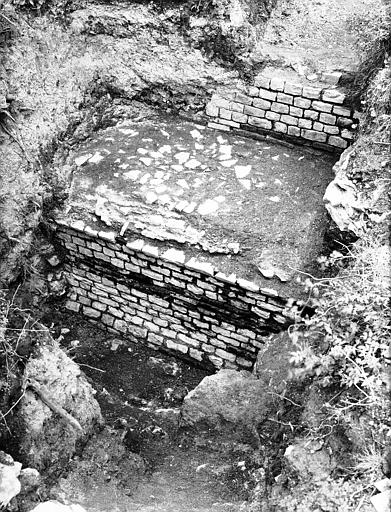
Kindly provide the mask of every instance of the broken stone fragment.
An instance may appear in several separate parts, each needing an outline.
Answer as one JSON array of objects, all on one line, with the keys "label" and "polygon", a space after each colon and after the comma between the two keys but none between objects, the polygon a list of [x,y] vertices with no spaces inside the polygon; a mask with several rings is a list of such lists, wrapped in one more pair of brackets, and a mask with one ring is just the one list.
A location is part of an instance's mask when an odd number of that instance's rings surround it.
[{"label": "broken stone fragment", "polygon": [[376,495],[372,496],[370,500],[376,511],[377,512],[389,512],[391,509],[391,490],[389,489],[388,489]]},{"label": "broken stone fragment", "polygon": [[336,462],[327,449],[323,445],[317,441],[310,441],[307,439],[297,439],[294,444],[287,447],[284,454],[285,458],[291,466],[303,480],[310,478],[317,482],[328,478],[336,466]]},{"label": "broken stone fragment", "polygon": [[0,451],[0,507],[2,508],[6,507],[13,498],[18,495],[21,489],[21,485],[18,479],[21,469],[22,464],[14,461],[12,457],[4,452]]}]

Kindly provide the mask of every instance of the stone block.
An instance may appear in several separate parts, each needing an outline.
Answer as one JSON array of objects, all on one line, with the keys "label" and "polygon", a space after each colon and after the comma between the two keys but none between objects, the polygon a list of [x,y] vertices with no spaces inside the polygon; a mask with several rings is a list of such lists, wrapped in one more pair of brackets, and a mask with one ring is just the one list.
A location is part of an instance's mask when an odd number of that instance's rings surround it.
[{"label": "stone block", "polygon": [[82,311],[84,315],[85,315],[91,318],[99,318],[101,315],[100,311],[97,311],[97,310],[90,307],[84,306]]},{"label": "stone block", "polygon": [[312,127],[312,121],[309,119],[299,119],[298,123],[298,127],[300,128],[311,129]]},{"label": "stone block", "polygon": [[235,284],[236,282],[236,275],[234,274],[230,274],[229,276],[221,272],[218,272],[214,277],[220,281],[222,281],[225,283],[231,284]]},{"label": "stone block", "polygon": [[289,113],[290,115],[301,118],[302,117],[304,112],[303,109],[294,106],[290,106]]},{"label": "stone block", "polygon": [[301,96],[302,94],[302,85],[298,84],[290,83],[291,82],[286,82],[285,84],[284,91],[285,93],[290,94],[294,96]]},{"label": "stone block", "polygon": [[270,82],[270,89],[274,91],[278,91],[283,92],[284,90],[285,82],[283,79],[277,78],[272,78]]},{"label": "stone block", "polygon": [[253,100],[253,106],[264,110],[269,110],[271,106],[271,102],[264,99],[258,98],[257,98]]},{"label": "stone block", "polygon": [[127,324],[126,322],[122,320],[116,319],[114,322],[113,327],[117,330],[125,334],[126,332],[127,334]]},{"label": "stone block", "polygon": [[294,100],[293,96],[284,93],[280,93],[280,91],[277,95],[277,100],[275,100],[279,103],[282,103],[290,105],[293,105],[293,100]]},{"label": "stone block", "polygon": [[114,323],[114,319],[111,315],[107,314],[103,314],[101,318],[102,323],[111,327]]},{"label": "stone block", "polygon": [[325,101],[336,104],[342,105],[344,102],[346,97],[344,93],[335,89],[327,89],[323,91],[322,98]]},{"label": "stone block", "polygon": [[333,135],[339,135],[340,130],[337,126],[325,125],[324,126],[323,131],[326,133]]},{"label": "stone block", "polygon": [[144,246],[144,241],[140,239],[138,239],[131,242],[128,242],[126,245],[127,248],[133,251],[141,251],[143,246]]},{"label": "stone block", "polygon": [[[89,257],[93,257],[94,254],[93,253],[90,249],[84,247],[80,247],[79,249],[79,253],[85,256]],[[100,254],[102,253],[97,253]]]},{"label": "stone block", "polygon": [[231,120],[232,116],[232,111],[224,108],[220,108],[219,113],[219,117],[223,119],[230,120]]},{"label": "stone block", "polygon": [[270,82],[271,82],[270,78],[265,77],[261,76],[257,76],[259,77],[256,77],[254,82],[256,87],[264,88],[265,89],[269,89],[270,87]]},{"label": "stone block", "polygon": [[205,108],[206,115],[210,116],[211,117],[217,117],[219,113],[219,108],[216,104],[211,101],[206,106],[206,110]]},{"label": "stone block", "polygon": [[102,312],[106,310],[107,309],[107,305],[101,303],[96,301],[93,301],[92,303],[92,307],[97,310]]},{"label": "stone block", "polygon": [[329,104],[321,101],[314,101],[313,100],[311,109],[321,112],[330,113],[332,110],[332,105]]},{"label": "stone block", "polygon": [[336,123],[337,117],[331,114],[329,114],[321,113],[319,117],[319,121],[323,123],[331,125],[335,125]]},{"label": "stone block", "polygon": [[303,88],[302,95],[304,98],[313,99],[317,100],[321,98],[322,89],[317,87],[305,86]]},{"label": "stone block", "polygon": [[354,138],[354,133],[351,132],[351,131],[344,129],[346,130],[342,130],[341,135],[344,139],[351,140],[355,139]]},{"label": "stone block", "polygon": [[301,108],[306,109],[310,108],[311,104],[311,100],[309,99],[304,98],[300,97],[296,97],[295,99],[294,97],[294,106]]},{"label": "stone block", "polygon": [[215,353],[216,355],[217,356],[225,360],[227,360],[233,362],[236,360],[236,356],[233,354],[218,348]]},{"label": "stone block", "polygon": [[236,128],[240,128],[240,124],[231,120],[221,119],[220,118],[220,123],[226,125],[230,127]]},{"label": "stone block", "polygon": [[193,348],[190,348],[189,350],[189,354],[192,358],[197,360],[198,361],[202,361],[203,359],[203,352],[200,351]]},{"label": "stone block", "polygon": [[288,129],[287,125],[281,122],[275,122],[274,125],[274,129],[276,132],[283,133],[287,133],[287,129]]},{"label": "stone block", "polygon": [[214,94],[211,99],[210,104],[211,104],[219,108],[224,108],[229,109],[229,100],[225,98],[220,97],[218,94]]},{"label": "stone block", "polygon": [[170,340],[167,340],[166,343],[167,348],[186,354],[188,351],[188,347],[174,342]]},{"label": "stone block", "polygon": [[233,112],[232,115],[232,120],[236,122],[246,124],[248,121],[248,115],[241,113],[237,112]]},{"label": "stone block", "polygon": [[208,127],[214,129],[224,131],[230,131],[230,127],[226,125],[214,122],[209,122],[208,125]]},{"label": "stone block", "polygon": [[235,102],[241,103],[245,105],[251,105],[252,103],[252,98],[246,95],[239,92],[237,92],[235,96]]},{"label": "stone block", "polygon": [[272,122],[266,119],[261,119],[257,117],[251,117],[250,115],[248,122],[249,125],[255,126],[260,128],[269,130],[272,129]]},{"label": "stone block", "polygon": [[196,258],[191,258],[190,260],[186,262],[185,267],[191,270],[195,270],[207,275],[213,276],[215,272],[214,269],[213,265],[207,262],[200,261],[195,259]]},{"label": "stone block", "polygon": [[198,348],[200,344],[200,342],[187,336],[184,334],[178,334],[177,339],[181,341],[187,345],[196,348]]},{"label": "stone block", "polygon": [[268,119],[274,121],[279,121],[282,115],[276,112],[268,111],[265,116],[267,120]]},{"label": "stone block", "polygon": [[254,292],[259,292],[259,286],[254,283],[254,282],[239,278],[238,280],[237,278],[237,284],[242,288],[249,291]]},{"label": "stone block", "polygon": [[150,331],[155,333],[160,331],[159,326],[154,323],[150,321],[145,321],[144,323],[144,327]]},{"label": "stone block", "polygon": [[244,107],[244,105],[240,103],[232,102],[230,104],[230,110],[233,110],[231,111],[236,112],[243,113]]},{"label": "stone block", "polygon": [[236,359],[236,363],[240,366],[246,368],[252,368],[254,362],[248,360],[241,357],[240,357]]},{"label": "stone block", "polygon": [[337,85],[340,80],[342,76],[342,73],[340,72],[323,72],[322,75],[322,81],[331,85]]},{"label": "stone block", "polygon": [[344,117],[338,117],[337,120],[336,125],[341,127],[343,128],[347,128],[353,125],[353,119]]},{"label": "stone block", "polygon": [[259,92],[259,88],[254,86],[249,86],[247,89],[247,91],[248,95],[254,97],[258,97]]},{"label": "stone block", "polygon": [[148,331],[145,329],[137,326],[129,325],[128,326],[128,332],[137,338],[146,338],[148,334]]},{"label": "stone block", "polygon": [[106,231],[100,231],[98,234],[99,238],[100,238],[103,240],[111,242],[115,242],[115,236],[116,236],[115,232],[111,231],[110,232]]},{"label": "stone block", "polygon": [[67,310],[75,312],[79,312],[81,306],[80,303],[77,302],[72,300],[67,300],[65,307]]},{"label": "stone block", "polygon": [[334,105],[332,110],[333,114],[338,115],[336,116],[341,116],[349,118],[352,116],[352,110],[348,108],[339,106],[340,105]]},{"label": "stone block", "polygon": [[184,264],[185,262],[185,256],[184,252],[176,249],[171,248],[164,252],[161,256],[162,259],[169,262],[176,263]]},{"label": "stone block", "polygon": [[298,118],[296,117],[291,116],[287,115],[282,115],[281,118],[281,122],[293,126],[297,126],[298,124]]},{"label": "stone block", "polygon": [[318,122],[314,122],[313,125],[313,129],[317,131],[322,132],[324,127],[324,125],[322,123]]},{"label": "stone block", "polygon": [[271,101],[275,101],[277,96],[277,94],[276,92],[263,89],[260,89],[259,92],[259,98],[260,98]]},{"label": "stone block", "polygon": [[289,126],[288,129],[288,135],[294,136],[296,137],[300,137],[301,133],[299,128],[295,126]]},{"label": "stone block", "polygon": [[121,269],[125,268],[124,267],[124,261],[117,258],[111,258],[111,264]]},{"label": "stone block", "polygon": [[287,105],[275,102],[273,103],[272,104],[271,109],[274,113],[275,112],[282,114],[288,114],[289,112],[289,106]]},{"label": "stone block", "polygon": [[313,120],[317,120],[319,116],[319,113],[313,110],[305,110],[304,113],[304,118],[307,118]]},{"label": "stone block", "polygon": [[317,131],[302,129],[301,132],[301,136],[306,139],[311,141],[318,142],[326,142],[327,138],[327,136],[325,133],[321,133]]},{"label": "stone block", "polygon": [[259,108],[258,108],[251,106],[245,106],[244,109],[244,113],[249,115],[257,117],[262,118],[265,116],[265,111]]}]

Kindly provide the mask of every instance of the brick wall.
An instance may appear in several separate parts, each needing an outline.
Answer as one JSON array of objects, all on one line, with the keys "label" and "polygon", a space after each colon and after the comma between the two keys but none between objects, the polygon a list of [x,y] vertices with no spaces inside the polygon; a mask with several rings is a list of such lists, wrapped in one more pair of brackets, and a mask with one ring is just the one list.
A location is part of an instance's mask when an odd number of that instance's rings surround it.
[{"label": "brick wall", "polygon": [[82,313],[92,321],[105,325],[110,330],[129,337],[134,341],[142,342],[155,349],[163,349],[197,361],[210,361],[215,367],[238,368],[250,368],[263,341],[263,336],[281,329],[289,322],[283,311],[287,301],[272,289],[260,289],[256,284],[232,275],[228,276],[218,271],[209,263],[198,261],[173,248],[161,250],[140,239],[125,243],[116,239],[114,233],[98,232],[86,226],[82,221],[70,222],[58,220],[55,227],[57,240],[65,250],[65,268],[70,287],[66,308],[71,311]]},{"label": "brick wall", "polygon": [[291,83],[278,78],[259,77],[255,82],[254,86],[249,86],[245,92],[236,91],[222,96],[215,93],[206,108],[206,114],[214,120],[208,123],[210,127],[227,131],[241,130],[264,133],[272,132],[274,136],[290,140],[293,142],[339,152],[345,149],[352,142],[357,124],[353,110],[345,105],[347,99],[343,93],[334,88],[322,88]]}]

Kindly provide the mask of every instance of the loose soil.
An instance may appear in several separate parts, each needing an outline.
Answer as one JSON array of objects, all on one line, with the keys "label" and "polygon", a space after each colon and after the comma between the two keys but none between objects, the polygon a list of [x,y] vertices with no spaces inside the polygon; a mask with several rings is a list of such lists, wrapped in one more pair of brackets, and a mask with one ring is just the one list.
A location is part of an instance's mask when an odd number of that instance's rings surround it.
[{"label": "loose soil", "polygon": [[[107,425],[103,432],[92,439],[80,458],[76,457],[71,462],[69,471],[50,492],[53,496],[79,503],[89,512],[192,512],[237,512],[247,494],[238,464],[247,454],[249,447],[237,446],[235,454],[226,446],[216,445],[210,436],[191,434],[179,426],[179,408],[186,393],[197,385],[207,373],[203,370],[169,356],[111,335],[88,323],[81,317],[62,312],[58,309],[44,317],[55,336],[61,336],[63,348],[78,362],[97,392],[97,396]],[[59,334],[63,328],[70,330],[65,334]]]}]

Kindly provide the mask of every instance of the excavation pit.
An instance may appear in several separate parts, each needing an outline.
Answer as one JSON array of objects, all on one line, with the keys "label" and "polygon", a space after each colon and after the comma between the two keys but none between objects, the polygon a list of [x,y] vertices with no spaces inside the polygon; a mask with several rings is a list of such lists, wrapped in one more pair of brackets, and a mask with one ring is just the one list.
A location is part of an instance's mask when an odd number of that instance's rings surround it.
[{"label": "excavation pit", "polygon": [[326,187],[332,178],[333,159],[330,155],[305,151],[299,147],[293,147],[221,133],[175,118],[158,118],[140,122],[128,121],[102,131],[79,148],[70,162],[76,165],[69,198],[65,210],[56,217],[57,237],[66,250],[66,267],[71,288],[67,308],[79,312],[113,330],[145,342],[153,348],[162,348],[201,362],[209,362],[218,367],[251,367],[265,334],[281,329],[289,322],[284,310],[289,297],[298,298],[300,294],[295,279],[299,272],[312,271],[313,264],[322,249],[326,220],[322,199]]}]

